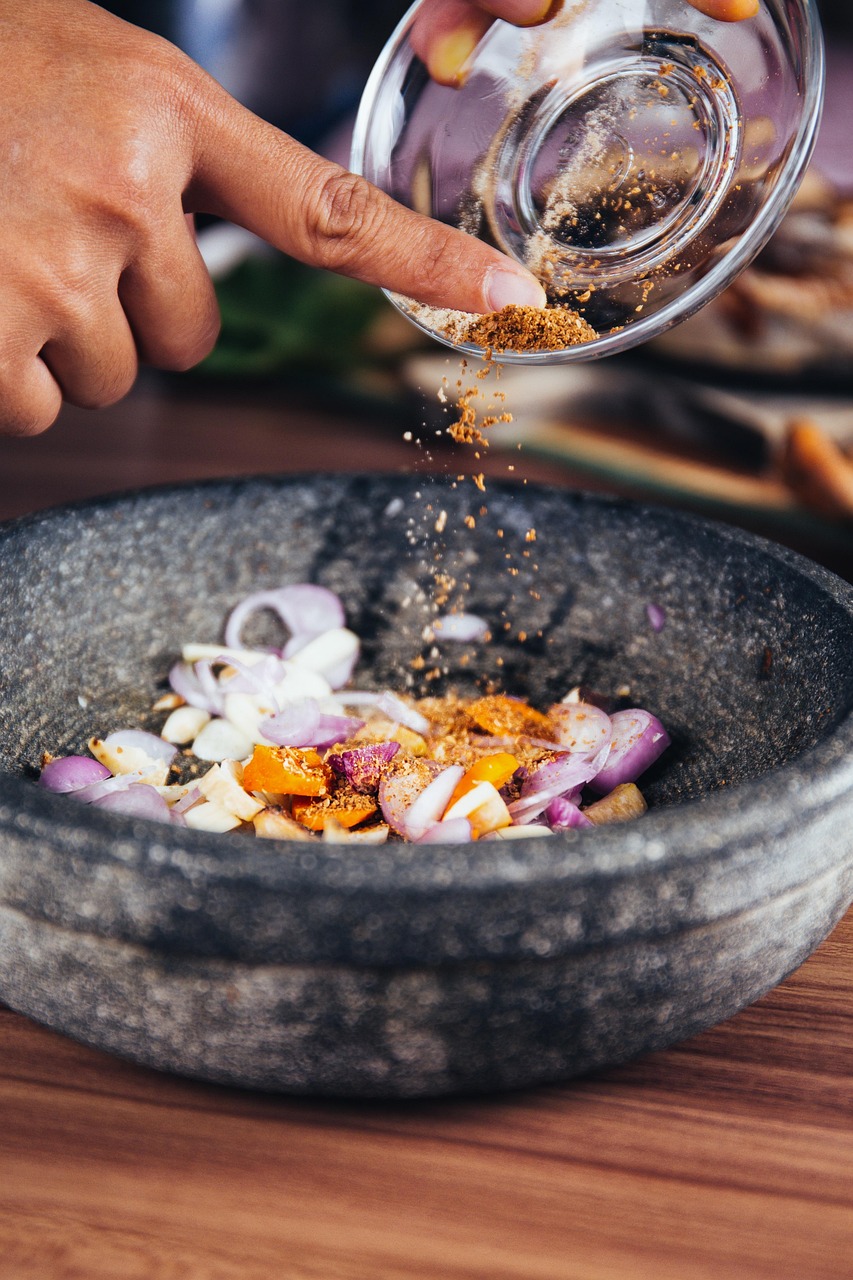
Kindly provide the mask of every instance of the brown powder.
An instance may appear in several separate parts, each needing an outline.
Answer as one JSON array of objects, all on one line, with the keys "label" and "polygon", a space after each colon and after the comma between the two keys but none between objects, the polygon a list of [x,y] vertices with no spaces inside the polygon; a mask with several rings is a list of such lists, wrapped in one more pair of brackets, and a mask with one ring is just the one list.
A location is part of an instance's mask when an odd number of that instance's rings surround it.
[{"label": "brown powder", "polygon": [[459,392],[456,406],[457,419],[447,427],[447,432],[457,444],[470,444],[487,445],[487,441],[478,422],[478,408],[482,393],[478,387],[469,387]]},{"label": "brown powder", "polygon": [[[433,728],[428,737],[430,757],[444,765],[461,764],[467,768],[479,757],[491,755],[500,750],[511,751],[522,764],[530,768],[556,757],[556,749],[553,753],[539,745],[535,746],[524,737],[512,736],[496,738],[483,731],[469,713],[471,708],[482,704],[482,700],[474,700],[452,693],[442,696],[422,698],[416,705],[431,722]],[[538,714],[525,704],[518,704],[533,716]]]},{"label": "brown powder", "polygon": [[[465,387],[463,379],[468,367],[467,360],[462,359],[460,371],[462,376],[457,382],[458,393],[456,403],[457,418],[446,429],[449,436],[458,444],[488,447],[489,442],[484,432],[497,423],[512,423],[512,415],[505,411],[498,412],[496,402],[505,403],[505,393],[496,389],[485,390],[482,383],[493,374],[496,381],[500,377],[501,365],[494,360],[490,350],[484,354],[482,368],[475,374],[478,384]],[[459,482],[465,479],[463,475],[458,477]],[[456,339],[461,340],[461,332]],[[470,316],[472,321],[478,317]]]},{"label": "brown powder", "polygon": [[[442,308],[434,308],[400,297],[404,310],[421,324],[457,344],[469,342],[484,348],[488,365],[492,352],[513,351],[517,352],[559,350],[595,340],[600,335],[575,311],[560,304],[539,309],[512,304],[499,311],[482,315]],[[536,274],[547,277],[549,273],[545,264],[537,258]],[[476,373],[477,379],[487,376],[488,368]],[[473,388],[464,393],[469,397],[477,396]]]},{"label": "brown powder", "polygon": [[577,312],[564,307],[535,308],[511,304],[499,311],[479,316],[468,324],[463,333],[463,340],[481,346],[488,352],[518,352],[559,350],[593,341],[599,336]]}]

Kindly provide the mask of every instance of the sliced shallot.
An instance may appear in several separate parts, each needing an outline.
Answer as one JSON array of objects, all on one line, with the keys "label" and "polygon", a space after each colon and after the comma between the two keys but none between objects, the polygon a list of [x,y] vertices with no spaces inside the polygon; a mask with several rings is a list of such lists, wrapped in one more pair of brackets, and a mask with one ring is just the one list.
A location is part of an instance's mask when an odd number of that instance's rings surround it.
[{"label": "sliced shallot", "polygon": [[42,770],[38,780],[39,785],[51,792],[60,793],[75,792],[110,777],[110,771],[102,764],[91,757],[75,756],[68,756],[55,759],[46,765]]},{"label": "sliced shallot", "polygon": [[458,784],[465,772],[462,766],[455,765],[442,770],[417,797],[406,811],[403,820],[403,835],[412,840],[416,840],[441,819]]},{"label": "sliced shallot", "polygon": [[345,777],[347,782],[352,789],[363,794],[375,794],[388,764],[400,749],[400,744],[394,740],[380,743],[369,744],[325,757],[326,761],[338,775]]},{"label": "sliced shallot", "polygon": [[93,806],[125,815],[163,822],[170,822],[172,817],[169,807],[153,786],[133,784],[123,790],[112,792],[92,802]]},{"label": "sliced shallot", "polygon": [[594,824],[578,805],[566,797],[561,796],[555,798],[547,807],[545,811],[545,819],[551,829],[568,829],[590,827]]},{"label": "sliced shallot", "polygon": [[202,686],[195,668],[182,661],[173,665],[169,673],[169,683],[174,692],[184,699],[187,704],[213,714],[222,714],[222,698],[218,688],[211,694],[208,688]]},{"label": "sliced shallot", "polygon": [[237,673],[221,683],[226,693],[238,692],[256,694],[272,702],[277,710],[279,705],[275,692],[275,687],[284,677],[287,669],[281,659],[274,655],[264,655],[260,662],[249,664],[240,659],[221,659]]},{"label": "sliced shallot", "polygon": [[287,705],[276,715],[261,721],[259,728],[264,737],[276,745],[300,747],[326,747],[348,739],[363,726],[363,721],[350,717],[322,712],[316,699],[305,699]]},{"label": "sliced shallot", "polygon": [[422,844],[455,843],[469,843],[473,838],[471,822],[466,818],[462,817],[438,822],[429,827],[422,835],[416,838],[415,843]]},{"label": "sliced shallot", "polygon": [[320,722],[321,715],[319,702],[314,698],[308,697],[293,700],[276,714],[261,721],[259,727],[264,737],[277,745],[301,747],[312,743]]},{"label": "sliced shallot", "polygon": [[244,625],[251,615],[262,610],[272,610],[292,634],[317,634],[342,626],[345,620],[343,607],[337,595],[322,586],[305,583],[252,593],[238,604],[230,615],[225,628],[225,644],[231,648],[241,648],[241,636]]},{"label": "sliced shallot", "polygon": [[554,724],[559,745],[572,753],[593,753],[610,744],[613,730],[610,718],[603,710],[589,703],[579,702],[577,703],[560,703],[550,709],[549,718]]},{"label": "sliced shallot", "polygon": [[313,741],[310,745],[322,749],[347,740],[363,728],[364,721],[350,717],[321,713],[319,725]]},{"label": "sliced shallot", "polygon": [[385,775],[379,784],[378,797],[383,817],[396,833],[406,835],[405,826],[407,812],[418,796],[432,780],[432,773],[425,768],[406,773]]},{"label": "sliced shallot", "polygon": [[606,762],[589,782],[590,789],[604,795],[622,783],[635,781],[662,753],[670,744],[670,738],[660,721],[649,712],[639,708],[614,713],[611,717],[613,728],[613,736]]},{"label": "sliced shallot", "polygon": [[203,798],[201,793],[197,784],[189,787],[184,794],[172,807],[172,812],[182,814],[194,805],[201,802]]},{"label": "sliced shallot", "polygon": [[576,754],[566,754],[546,763],[529,774],[522,787],[522,795],[508,806],[514,822],[526,824],[538,818],[557,797],[574,793],[593,778],[601,767],[610,749],[606,747],[591,758]]},{"label": "sliced shallot", "polygon": [[142,770],[137,772],[108,777],[84,787],[69,793],[73,798],[83,803],[90,804],[113,792],[124,790],[135,783],[144,780]]},{"label": "sliced shallot", "polygon": [[420,734],[428,733],[431,727],[429,720],[415,709],[411,707],[395,694],[390,691],[383,691],[379,697],[376,704],[381,711],[392,720]]},{"label": "sliced shallot", "polygon": [[551,790],[554,796],[563,795],[580,786],[587,784],[602,768],[610,750],[609,744],[592,756],[582,755],[578,753],[565,753],[531,771],[522,786],[522,797],[531,795],[534,791]]},{"label": "sliced shallot", "polygon": [[212,661],[201,659],[194,664],[193,670],[203,694],[208,700],[209,706],[214,712],[221,714],[223,703],[224,694],[213,670],[214,665]]},{"label": "sliced shallot", "polygon": [[664,628],[666,624],[666,613],[663,607],[658,604],[650,601],[646,606],[646,613],[650,626],[655,633],[661,632]]}]

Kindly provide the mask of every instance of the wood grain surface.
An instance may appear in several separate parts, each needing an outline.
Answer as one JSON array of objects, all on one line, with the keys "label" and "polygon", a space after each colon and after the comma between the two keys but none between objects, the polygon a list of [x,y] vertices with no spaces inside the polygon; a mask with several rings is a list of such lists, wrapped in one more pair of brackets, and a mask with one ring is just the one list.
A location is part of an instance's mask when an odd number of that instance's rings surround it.
[{"label": "wood grain surface", "polygon": [[725,1024],[675,1048],[564,1086],[493,1098],[396,1105],[338,1103],[259,1096],[168,1078],[76,1045],[10,1012],[0,1013],[0,1277],[87,1277],[93,1280],[146,1280],[150,1277],[316,1280],[491,1277],[497,1280],[688,1280],[796,1277],[839,1280],[851,1274],[853,1159],[853,912],[814,957],[775,991]]},{"label": "wood grain surface", "polygon": [[[0,1278],[6,1280],[488,1280],[845,1280],[853,1274],[853,911],[811,959],[778,988],[730,1021],[682,1045],[563,1086],[497,1097],[388,1105],[287,1099],[224,1089],[164,1076],[77,1045],[8,1010],[0,1010]],[[103,415],[65,414],[59,427],[37,441],[0,441],[0,517],[87,494],[167,479],[245,471],[410,466],[412,450],[386,424],[212,400],[143,396]],[[508,455],[496,456],[487,465],[505,472]]]}]

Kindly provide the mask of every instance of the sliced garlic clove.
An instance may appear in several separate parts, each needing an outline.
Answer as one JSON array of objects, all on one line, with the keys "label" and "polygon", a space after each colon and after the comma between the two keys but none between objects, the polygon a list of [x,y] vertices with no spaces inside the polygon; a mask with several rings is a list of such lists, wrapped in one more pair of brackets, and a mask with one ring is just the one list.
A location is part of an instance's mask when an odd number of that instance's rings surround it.
[{"label": "sliced garlic clove", "polygon": [[225,833],[241,825],[240,819],[217,804],[206,802],[196,805],[186,810],[184,816],[187,826],[191,829],[216,833]]},{"label": "sliced garlic clove", "polygon": [[263,805],[243,789],[241,784],[243,771],[242,765],[236,760],[227,760],[213,766],[196,784],[202,795],[211,803],[216,804],[242,821],[251,821],[262,809]]},{"label": "sliced garlic clove", "polygon": [[161,736],[165,741],[178,745],[184,745],[192,742],[210,721],[211,717],[207,711],[188,705],[177,708],[169,715],[161,731]]},{"label": "sliced garlic clove", "polygon": [[218,718],[210,721],[201,731],[192,744],[193,753],[202,761],[219,762],[229,759],[242,759],[252,754],[253,743],[250,737],[226,720]]}]

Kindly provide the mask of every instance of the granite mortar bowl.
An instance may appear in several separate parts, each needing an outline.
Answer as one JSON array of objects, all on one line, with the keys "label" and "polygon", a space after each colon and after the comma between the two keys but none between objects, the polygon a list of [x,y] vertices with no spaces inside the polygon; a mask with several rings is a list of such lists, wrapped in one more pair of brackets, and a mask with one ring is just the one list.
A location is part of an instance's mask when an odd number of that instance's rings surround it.
[{"label": "granite mortar bowl", "polygon": [[[48,1026],[141,1063],[213,1081],[298,1093],[391,1097],[515,1087],[559,1079],[671,1043],[725,1018],[778,982],[813,950],[853,899],[853,588],[790,552],[720,525],[624,502],[542,489],[402,478],[316,476],[251,479],[141,492],[53,511],[4,526],[0,539],[0,998]],[[41,753],[81,749],[89,735],[131,725],[154,726],[150,702],[184,640],[220,640],[227,610],[251,589],[305,579],[339,591],[365,648],[359,684],[404,686],[418,655],[447,670],[431,689],[489,678],[541,705],[580,682],[609,692],[623,685],[667,724],[674,743],[643,784],[651,811],[636,823],[540,840],[425,848],[401,844],[367,849],[280,843],[166,827],[80,806],[34,786]],[[472,651],[448,646],[436,662],[422,636],[438,553],[442,567],[471,584],[466,605],[494,623],[495,641]],[[666,627],[655,634],[644,609],[652,600],[666,609]],[[259,644],[275,638],[266,617],[247,638]],[[438,511],[448,512],[443,535],[433,532]]]}]

